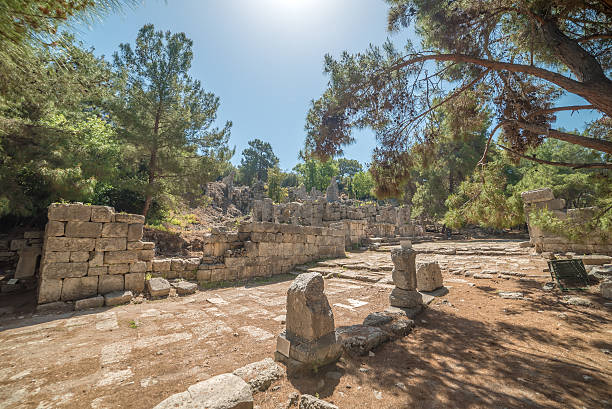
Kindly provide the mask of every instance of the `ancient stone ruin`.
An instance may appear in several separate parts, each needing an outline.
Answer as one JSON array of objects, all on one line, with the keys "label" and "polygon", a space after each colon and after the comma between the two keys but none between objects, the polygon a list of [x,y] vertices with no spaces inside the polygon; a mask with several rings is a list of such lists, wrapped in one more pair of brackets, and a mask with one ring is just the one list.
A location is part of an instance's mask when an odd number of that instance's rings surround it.
[{"label": "ancient stone ruin", "polygon": [[565,199],[555,199],[553,192],[550,188],[544,188],[535,190],[523,192],[521,195],[524,205],[524,209],[529,228],[530,241],[538,253],[547,252],[573,252],[579,254],[603,254],[612,255],[612,243],[603,241],[600,234],[595,231],[589,237],[585,237],[578,243],[572,242],[568,239],[547,231],[529,222],[529,213],[539,209],[547,209],[552,212],[554,216],[562,220],[573,219],[579,222],[581,220],[588,220],[595,215],[596,208],[565,209]]},{"label": "ancient stone ruin", "polygon": [[389,299],[390,306],[418,311],[421,310],[423,302],[422,296],[417,290],[417,281],[415,261],[416,257],[416,252],[411,246],[410,242],[402,242],[401,248],[392,251],[391,255],[394,266],[392,274],[395,287],[391,292]]},{"label": "ancient stone ruin", "polygon": [[289,287],[287,296],[286,331],[278,336],[275,357],[278,361],[284,362],[294,371],[306,368],[310,369],[328,364],[337,360],[341,354],[341,346],[336,336],[333,312],[324,293],[324,284],[323,277],[317,273],[305,273],[299,275]]}]

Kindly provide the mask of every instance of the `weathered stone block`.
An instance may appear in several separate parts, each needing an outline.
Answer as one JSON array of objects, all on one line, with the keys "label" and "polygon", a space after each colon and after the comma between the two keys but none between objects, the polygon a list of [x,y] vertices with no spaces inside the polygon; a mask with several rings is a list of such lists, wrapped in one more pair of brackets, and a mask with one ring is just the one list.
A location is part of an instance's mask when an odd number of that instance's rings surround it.
[{"label": "weathered stone block", "polygon": [[410,290],[405,290],[398,288],[394,288],[391,293],[389,297],[390,305],[394,307],[409,308],[414,308],[422,305],[423,301],[422,296],[419,292]]},{"label": "weathered stone block", "polygon": [[91,206],[91,222],[103,222],[105,223],[113,221],[114,211],[113,207],[103,206]]},{"label": "weathered stone block", "polygon": [[129,225],[125,223],[112,222],[108,223],[103,223],[102,231],[101,236],[104,237],[127,237]]},{"label": "weathered stone block", "polygon": [[155,255],[155,250],[151,249],[152,250],[140,250],[138,254],[139,254],[139,260],[144,261],[151,261],[154,259]]},{"label": "weathered stone block", "polygon": [[180,259],[176,258],[178,259],[171,259],[171,266],[170,270],[173,271],[184,271],[185,267],[185,263],[186,264],[184,259]]},{"label": "weathered stone block", "polygon": [[145,273],[147,270],[147,263],[143,261],[138,261],[131,264],[130,265],[129,271],[133,273]]},{"label": "weathered stone block", "polygon": [[41,255],[41,247],[26,247],[20,251],[19,256],[19,260],[16,269],[15,273],[14,278],[18,279],[34,277],[35,275],[37,265]]},{"label": "weathered stone block", "polygon": [[100,308],[105,305],[104,304],[104,297],[102,296],[96,296],[94,297],[78,300],[75,303],[75,310],[80,311],[78,310],[82,310],[94,308]]},{"label": "weathered stone block", "polygon": [[132,291],[125,291],[116,291],[108,293],[104,295],[104,301],[106,306],[112,306],[126,304],[130,302],[133,296]]},{"label": "weathered stone block", "polygon": [[89,222],[75,221],[70,221],[66,223],[65,230],[65,237],[88,238],[93,238],[100,237],[102,230],[102,223]]},{"label": "weathered stone block", "polygon": [[131,242],[127,242],[127,250],[143,250],[143,242],[141,241],[135,241]]},{"label": "weathered stone block", "polygon": [[90,221],[91,215],[91,206],[87,206],[82,204],[66,204],[54,203],[49,206],[48,211],[48,219],[58,221]]},{"label": "weathered stone block", "polygon": [[442,287],[443,283],[442,273],[439,266],[437,262],[427,262],[423,263],[418,263],[417,268],[416,277],[417,275],[417,288],[421,291],[433,291],[438,288]]},{"label": "weathered stone block", "polygon": [[89,266],[87,275],[92,276],[97,276],[104,275],[108,274],[108,267],[106,266],[101,266],[95,267]]},{"label": "weathered stone block", "polygon": [[170,283],[166,280],[162,278],[157,277],[146,281],[146,285],[147,289],[152,297],[168,297],[170,290]]},{"label": "weathered stone block", "polygon": [[43,265],[41,273],[43,278],[71,278],[82,277],[87,275],[88,267],[88,263],[51,263]]},{"label": "weathered stone block", "polygon": [[62,262],[66,262],[66,263],[70,261],[70,251],[56,252],[47,251],[44,255],[44,259],[43,262],[46,263]]},{"label": "weathered stone block", "polygon": [[337,406],[308,394],[304,394],[300,396],[299,409],[339,409]]},{"label": "weathered stone block", "polygon": [[90,256],[89,265],[91,267],[96,267],[103,266],[104,264],[104,252],[94,251],[96,252],[90,252]]},{"label": "weathered stone block", "polygon": [[96,239],[96,243],[95,248],[96,251],[122,251],[127,249],[127,241],[125,237],[112,237],[108,238],[100,238]]},{"label": "weathered stone block", "polygon": [[48,303],[55,302],[60,300],[62,288],[63,280],[59,279],[52,279],[44,278],[39,282],[38,293],[38,304],[43,304]]},{"label": "weathered stone block", "polygon": [[90,253],[89,251],[80,251],[76,252],[71,252],[70,255],[70,262],[77,263],[89,262]]},{"label": "weathered stone block", "polygon": [[78,238],[56,237],[48,237],[46,240],[45,251],[59,252],[64,251],[92,251],[95,246],[95,239],[91,238]]},{"label": "weathered stone block", "polygon": [[180,281],[176,283],[171,284],[175,289],[178,295],[183,296],[181,295],[185,295],[194,294],[198,288],[197,284],[186,281]]},{"label": "weathered stone block", "polygon": [[604,298],[608,299],[612,299],[612,282],[611,280],[601,281],[600,288],[601,296]]},{"label": "weathered stone block", "polygon": [[114,275],[117,274],[126,274],[129,270],[131,265],[127,264],[114,264],[108,266],[108,274]]},{"label": "weathered stone block", "polygon": [[521,197],[524,203],[528,204],[529,203],[534,203],[547,201],[555,199],[551,188],[543,188],[524,192],[521,193]]},{"label": "weathered stone block", "polygon": [[65,232],[65,222],[51,220],[47,222],[46,229],[45,228],[46,235],[52,237],[63,236]]},{"label": "weathered stone block", "polygon": [[142,239],[143,235],[143,229],[144,225],[140,223],[135,223],[137,224],[129,224],[128,231],[128,236],[127,234],[128,241],[138,241]]},{"label": "weathered stone block", "polygon": [[152,260],[152,267],[154,272],[166,272],[171,271],[171,259],[154,259],[156,260]]},{"label": "weathered stone block", "polygon": [[115,216],[115,221],[120,223],[137,224],[144,224],[145,221],[145,217],[141,215],[133,214],[120,213],[116,213]]},{"label": "weathered stone block", "polygon": [[205,270],[198,270],[197,273],[197,281],[200,282],[210,282],[211,280],[211,270],[207,269],[203,269]]},{"label": "weathered stone block", "polygon": [[145,283],[145,273],[129,273],[124,276],[125,285],[125,289],[140,293],[144,291]]},{"label": "weathered stone block", "polygon": [[127,264],[136,262],[139,258],[139,253],[136,251],[109,251],[104,253],[104,264]]},{"label": "weathered stone block", "polygon": [[69,301],[87,298],[97,295],[98,287],[98,276],[87,276],[89,277],[71,278],[65,278],[63,284],[61,298],[62,301]]},{"label": "weathered stone block", "polygon": [[17,251],[22,249],[26,247],[27,245],[27,240],[25,239],[15,239],[10,241],[10,250],[13,251]]},{"label": "weathered stone block", "polygon": [[124,275],[104,275],[99,277],[99,283],[98,288],[100,294],[104,294],[116,291],[120,291],[124,290]]}]

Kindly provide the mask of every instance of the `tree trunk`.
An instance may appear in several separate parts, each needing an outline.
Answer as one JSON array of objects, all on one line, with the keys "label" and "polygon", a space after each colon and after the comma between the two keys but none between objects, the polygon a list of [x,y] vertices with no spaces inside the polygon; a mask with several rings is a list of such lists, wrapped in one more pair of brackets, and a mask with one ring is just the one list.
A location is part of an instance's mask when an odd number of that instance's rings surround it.
[{"label": "tree trunk", "polygon": [[155,173],[155,169],[157,162],[157,148],[155,148],[151,151],[151,155],[149,163],[148,182],[145,198],[145,202],[142,214],[146,217],[150,208],[152,201],[153,195],[152,191],[156,180]]}]

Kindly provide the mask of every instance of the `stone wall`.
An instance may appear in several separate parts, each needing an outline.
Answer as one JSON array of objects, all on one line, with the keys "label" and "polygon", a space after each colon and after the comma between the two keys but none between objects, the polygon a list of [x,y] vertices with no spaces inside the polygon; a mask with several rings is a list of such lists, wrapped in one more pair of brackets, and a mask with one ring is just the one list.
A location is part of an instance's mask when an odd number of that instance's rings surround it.
[{"label": "stone wall", "polygon": [[30,290],[35,287],[39,265],[43,242],[43,231],[26,231],[18,234],[4,235],[0,236],[0,292],[5,293],[10,293]]},{"label": "stone wall", "polygon": [[142,242],[144,217],[139,215],[116,213],[111,207],[76,204],[56,204],[51,205],[48,210],[48,221],[45,231],[38,289],[38,304],[61,301],[73,301],[121,290],[144,291],[145,273],[152,270],[152,261],[155,254],[154,243]]},{"label": "stone wall", "polygon": [[[271,222],[307,226],[327,226],[333,223],[350,221],[363,223],[363,231],[358,235],[363,238],[367,236],[374,237],[394,237],[398,235],[413,236],[416,231],[410,219],[410,207],[381,206],[377,204],[365,204],[361,202],[350,200],[328,202],[324,197],[316,200],[310,200],[280,204],[274,204],[270,198],[254,202],[252,218],[256,222]],[[346,237],[346,243],[354,244],[356,226],[355,229],[344,229],[348,232],[354,233]]]},{"label": "stone wall", "polygon": [[586,220],[593,215],[596,209],[592,208],[576,209],[565,209],[565,199],[556,199],[550,188],[544,188],[525,192],[521,194],[524,205],[524,209],[528,224],[530,240],[537,252],[571,252],[581,254],[594,254],[592,253],[612,255],[612,243],[602,241],[601,237],[597,232],[593,232],[589,237],[584,237],[579,243],[571,242],[567,237],[562,237],[529,223],[529,213],[541,209],[547,209],[560,219],[564,220],[571,218],[577,220],[582,219]]},{"label": "stone wall", "polygon": [[267,277],[290,272],[295,266],[324,258],[344,256],[345,242],[345,234],[341,225],[330,227],[320,227],[298,226],[264,222],[262,223],[245,223],[240,225],[237,233],[211,234],[203,236],[204,246],[202,262],[197,271],[197,281],[205,282],[230,281],[248,279],[256,277]]}]

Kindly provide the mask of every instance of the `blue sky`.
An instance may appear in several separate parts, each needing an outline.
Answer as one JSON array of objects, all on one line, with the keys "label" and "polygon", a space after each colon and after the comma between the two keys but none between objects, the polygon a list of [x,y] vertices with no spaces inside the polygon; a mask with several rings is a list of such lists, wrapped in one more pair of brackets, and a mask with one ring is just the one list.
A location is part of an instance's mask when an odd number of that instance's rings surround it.
[{"label": "blue sky", "polygon": [[[326,87],[327,79],[322,72],[324,55],[328,53],[337,56],[344,50],[355,52],[364,50],[371,43],[379,46],[389,37],[402,44],[405,34],[390,35],[386,30],[386,6],[383,0],[167,0],[145,0],[143,4],[107,17],[90,27],[79,27],[77,35],[84,44],[95,48],[97,54],[110,58],[120,43],[134,43],[138,31],[145,23],[153,23],[157,29],[184,33],[194,41],[191,76],[202,81],[204,88],[220,97],[219,126],[227,120],[234,121],[230,143],[237,148],[232,162],[238,164],[249,139],[258,138],[271,143],[283,169],[291,169],[298,161],[297,155],[304,142],[304,123],[310,100],[318,97]],[[375,142],[372,132],[365,131],[357,134],[357,143],[345,149],[345,157],[358,160],[363,163],[369,162]],[[574,114],[566,113],[560,116],[559,124],[569,129],[583,128],[584,120],[592,116],[588,113]],[[578,99],[572,98],[561,102],[579,103]]]}]

